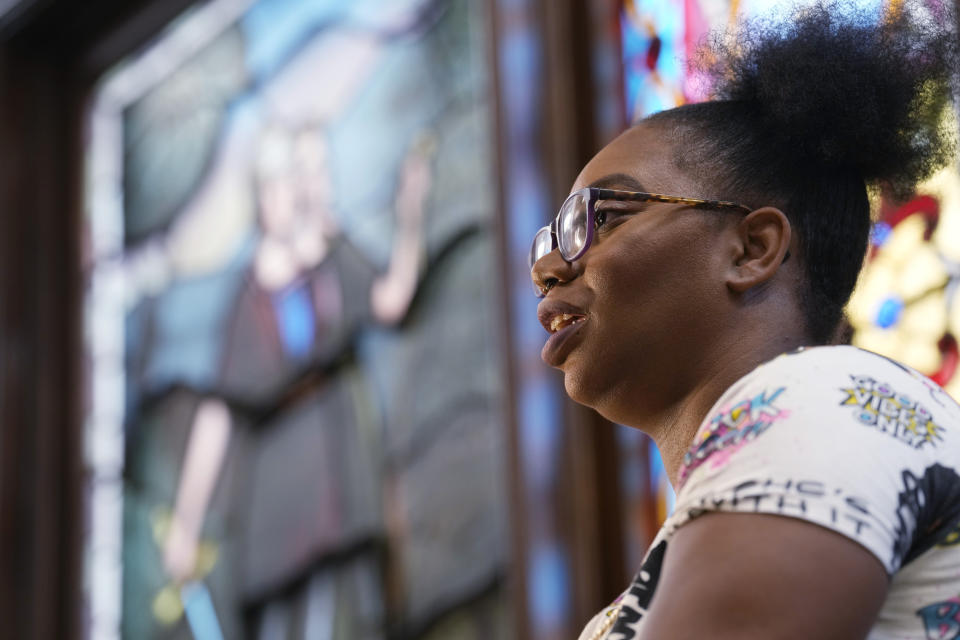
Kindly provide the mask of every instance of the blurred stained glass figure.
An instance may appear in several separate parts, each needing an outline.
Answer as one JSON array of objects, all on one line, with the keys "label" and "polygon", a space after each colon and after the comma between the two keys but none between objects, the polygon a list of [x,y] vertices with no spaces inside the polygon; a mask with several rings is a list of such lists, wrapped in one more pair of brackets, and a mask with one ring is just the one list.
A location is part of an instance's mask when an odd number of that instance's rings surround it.
[{"label": "blurred stained glass figure", "polygon": [[[118,66],[102,83],[91,112],[88,339],[93,387],[121,392],[124,401],[108,407],[109,393],[94,394],[87,435],[91,442],[124,442],[123,465],[107,467],[100,456],[88,458],[92,478],[123,484],[122,523],[100,518],[89,535],[87,571],[94,637],[364,638],[447,629],[449,638],[501,637],[507,613],[502,586],[506,557],[502,390],[494,298],[497,268],[491,226],[495,200],[485,12],[467,0],[407,0],[395,3],[292,0],[214,0],[189,11],[147,49]],[[92,510],[117,509],[99,483],[91,488]],[[109,341],[108,323],[125,334],[121,351]]]},{"label": "blurred stained glass figure", "polygon": [[227,392],[250,398],[276,395],[276,389],[288,384],[307,367],[326,367],[346,356],[362,323],[369,321],[393,326],[405,316],[423,268],[423,210],[432,175],[430,152],[434,143],[426,136],[417,141],[402,163],[394,206],[393,239],[386,271],[379,273],[375,265],[340,231],[333,209],[333,194],[327,159],[327,143],[324,129],[310,126],[294,133],[274,127],[265,132],[257,155],[259,160],[255,173],[259,235],[250,271],[232,312],[221,367],[221,383]]}]

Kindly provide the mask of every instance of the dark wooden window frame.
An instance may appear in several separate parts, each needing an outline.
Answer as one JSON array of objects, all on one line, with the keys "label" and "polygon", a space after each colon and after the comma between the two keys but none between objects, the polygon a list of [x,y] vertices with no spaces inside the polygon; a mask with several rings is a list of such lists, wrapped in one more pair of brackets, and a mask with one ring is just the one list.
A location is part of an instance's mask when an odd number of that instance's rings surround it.
[{"label": "dark wooden window frame", "polygon": [[0,559],[0,614],[4,636],[26,640],[54,638],[68,640],[86,637],[82,606],[82,545],[87,515],[84,508],[82,454],[83,405],[82,314],[82,185],[86,102],[97,79],[112,64],[134,50],[191,4],[188,0],[25,0],[0,19],[0,320]]}]

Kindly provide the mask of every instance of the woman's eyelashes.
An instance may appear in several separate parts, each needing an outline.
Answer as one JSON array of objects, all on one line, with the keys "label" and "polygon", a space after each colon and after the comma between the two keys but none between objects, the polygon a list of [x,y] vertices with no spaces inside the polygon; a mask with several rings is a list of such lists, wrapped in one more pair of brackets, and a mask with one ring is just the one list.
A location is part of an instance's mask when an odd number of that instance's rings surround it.
[{"label": "woman's eyelashes", "polygon": [[617,222],[631,213],[635,213],[637,211],[621,209],[611,207],[597,210],[595,213],[595,226],[598,231],[613,228]]}]

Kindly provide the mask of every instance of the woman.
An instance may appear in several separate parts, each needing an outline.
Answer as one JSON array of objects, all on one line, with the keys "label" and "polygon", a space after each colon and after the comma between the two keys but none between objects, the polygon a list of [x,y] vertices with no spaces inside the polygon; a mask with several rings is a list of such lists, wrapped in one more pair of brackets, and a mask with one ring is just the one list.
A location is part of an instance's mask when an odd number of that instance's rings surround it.
[{"label": "woman", "polygon": [[608,145],[583,169],[554,224],[537,234],[531,256],[532,278],[544,298],[537,311],[549,333],[542,358],[563,372],[567,393],[613,421],[641,428],[655,439],[678,497],[675,511],[659,532],[631,586],[590,622],[580,638],[960,638],[960,631],[960,500],[960,408],[934,383],[898,363],[849,346],[821,346],[832,342],[865,254],[870,223],[867,187],[883,186],[902,194],[951,158],[951,134],[940,127],[955,66],[955,33],[912,17],[908,7],[879,21],[832,4],[799,12],[785,25],[748,24],[730,46],[715,45],[709,58],[718,98],[650,116]]}]

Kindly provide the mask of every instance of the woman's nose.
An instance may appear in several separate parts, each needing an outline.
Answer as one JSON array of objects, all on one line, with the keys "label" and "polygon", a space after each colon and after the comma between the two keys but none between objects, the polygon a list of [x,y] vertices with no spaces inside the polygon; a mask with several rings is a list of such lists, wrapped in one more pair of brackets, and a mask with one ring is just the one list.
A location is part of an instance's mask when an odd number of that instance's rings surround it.
[{"label": "woman's nose", "polygon": [[561,257],[559,249],[555,249],[536,261],[531,270],[531,277],[535,288],[544,295],[557,284],[565,284],[577,276],[573,264],[566,261]]}]

